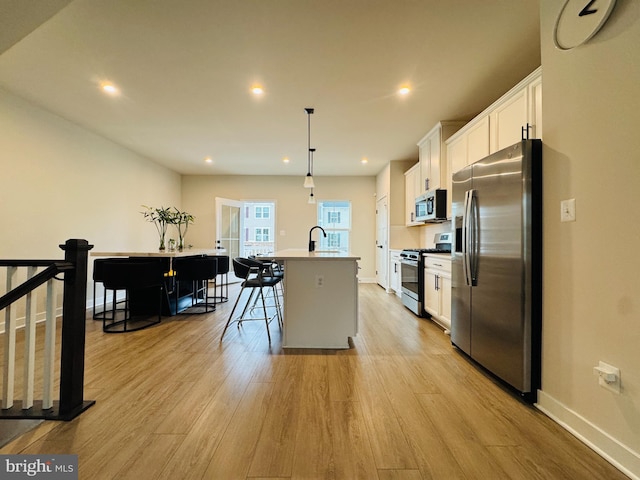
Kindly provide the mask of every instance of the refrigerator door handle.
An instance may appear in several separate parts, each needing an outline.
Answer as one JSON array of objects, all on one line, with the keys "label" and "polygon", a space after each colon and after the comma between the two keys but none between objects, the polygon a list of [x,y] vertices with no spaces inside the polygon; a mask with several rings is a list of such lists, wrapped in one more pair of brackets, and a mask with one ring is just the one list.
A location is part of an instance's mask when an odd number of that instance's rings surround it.
[{"label": "refrigerator door handle", "polygon": [[478,267],[479,245],[478,217],[477,190],[470,190],[469,201],[469,213],[468,218],[470,234],[469,235],[469,244],[468,248],[469,256],[469,273],[470,281],[469,285],[476,286],[478,282]]},{"label": "refrigerator door handle", "polygon": [[467,190],[465,194],[464,206],[462,224],[462,252],[463,268],[465,275],[465,285],[472,286],[471,267],[471,260],[470,256],[471,252],[470,248],[471,244],[471,235],[472,231],[471,220],[471,211],[473,194],[474,190]]}]

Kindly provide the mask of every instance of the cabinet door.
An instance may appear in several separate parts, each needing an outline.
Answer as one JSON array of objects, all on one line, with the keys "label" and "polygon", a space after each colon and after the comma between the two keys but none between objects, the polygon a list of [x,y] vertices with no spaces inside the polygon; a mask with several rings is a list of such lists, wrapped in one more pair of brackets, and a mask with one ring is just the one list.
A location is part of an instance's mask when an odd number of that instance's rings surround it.
[{"label": "cabinet door", "polygon": [[441,157],[440,159],[441,149],[440,134],[438,133],[431,140],[429,144],[430,150],[430,173],[429,190],[443,188],[444,184],[442,182],[442,170],[447,171],[441,167]]},{"label": "cabinet door", "polygon": [[415,198],[420,194],[417,193],[420,181],[420,165],[416,164],[405,173],[405,225],[409,226],[418,224],[415,221]]},{"label": "cabinet door", "polygon": [[439,312],[440,294],[436,287],[437,276],[432,270],[424,269],[424,310],[434,316],[439,316]]},{"label": "cabinet door", "polygon": [[433,170],[431,154],[431,147],[432,139],[427,139],[419,146],[420,170],[420,179],[416,196],[421,194],[432,188],[433,180]]},{"label": "cabinet door", "polygon": [[441,322],[450,328],[451,324],[451,278],[447,277],[440,277],[439,283],[440,285],[441,305],[440,306],[440,316]]},{"label": "cabinet door", "polygon": [[490,151],[490,119],[488,115],[479,121],[479,122],[467,131],[467,162],[465,166],[473,163],[489,155]]},{"label": "cabinet door", "polygon": [[447,155],[450,167],[450,178],[455,173],[464,168],[467,164],[467,138],[466,134],[459,137],[447,145]]},{"label": "cabinet door", "polygon": [[531,125],[530,138],[535,138],[542,139],[542,77],[540,76],[529,85],[528,90],[529,111],[528,120],[529,124]]},{"label": "cabinet door", "polygon": [[395,252],[390,254],[390,271],[389,275],[390,281],[390,287],[395,293],[399,292],[401,279],[400,278],[400,260],[399,253]]},{"label": "cabinet door", "polygon": [[390,287],[398,294],[402,293],[402,279],[400,271],[400,266],[402,265],[399,260],[394,260],[392,267],[393,269],[392,273],[393,277],[393,282]]},{"label": "cabinet door", "polygon": [[492,153],[519,142],[522,138],[522,128],[528,123],[527,112],[527,88],[524,88],[517,92],[503,103],[497,106],[494,111],[490,114],[491,148]]}]

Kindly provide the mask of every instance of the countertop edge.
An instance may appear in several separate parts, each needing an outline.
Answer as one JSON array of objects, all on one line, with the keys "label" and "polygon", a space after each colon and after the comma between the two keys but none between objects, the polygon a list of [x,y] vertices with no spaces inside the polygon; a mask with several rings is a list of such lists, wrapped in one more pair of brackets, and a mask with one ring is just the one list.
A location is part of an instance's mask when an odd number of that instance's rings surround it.
[{"label": "countertop edge", "polygon": [[350,253],[332,252],[321,251],[315,252],[309,252],[303,249],[285,249],[287,250],[278,251],[269,257],[279,260],[360,260],[361,257]]}]

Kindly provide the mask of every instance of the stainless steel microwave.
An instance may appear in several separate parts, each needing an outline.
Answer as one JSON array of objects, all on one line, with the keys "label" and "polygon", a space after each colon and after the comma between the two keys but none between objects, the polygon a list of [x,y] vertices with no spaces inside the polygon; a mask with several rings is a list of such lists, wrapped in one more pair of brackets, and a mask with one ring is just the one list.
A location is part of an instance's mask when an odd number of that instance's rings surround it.
[{"label": "stainless steel microwave", "polygon": [[435,223],[447,221],[447,192],[443,189],[437,189],[435,190],[431,190],[417,197],[415,201],[415,217],[417,222],[430,222]]}]

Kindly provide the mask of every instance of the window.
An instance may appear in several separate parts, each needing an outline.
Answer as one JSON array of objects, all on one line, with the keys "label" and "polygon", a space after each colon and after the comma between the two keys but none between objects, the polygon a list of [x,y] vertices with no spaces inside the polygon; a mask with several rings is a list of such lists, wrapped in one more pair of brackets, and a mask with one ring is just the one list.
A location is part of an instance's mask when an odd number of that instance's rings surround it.
[{"label": "window", "polygon": [[327,245],[332,248],[339,248],[341,243],[340,240],[340,235],[337,233],[332,232],[327,234]]},{"label": "window", "polygon": [[318,224],[327,232],[327,237],[320,235],[320,242],[318,250],[333,250],[348,253],[350,249],[349,242],[350,238],[351,218],[351,205],[349,201],[318,201]]},{"label": "window", "polygon": [[271,241],[271,237],[270,230],[269,228],[262,227],[260,228],[255,228],[254,241],[257,242],[269,242]]},{"label": "window", "polygon": [[259,256],[272,254],[275,250],[275,242],[274,233],[276,230],[275,220],[276,214],[276,204],[272,201],[255,201],[245,200],[244,205],[246,215],[242,223],[243,237],[242,248],[240,249],[241,255],[246,257],[253,255]]},{"label": "window", "polygon": [[329,211],[327,212],[328,218],[328,223],[331,224],[339,224],[340,222],[340,212],[338,211]]},{"label": "window", "polygon": [[255,206],[254,214],[256,219],[268,219],[271,217],[270,212],[270,207],[268,206]]}]

